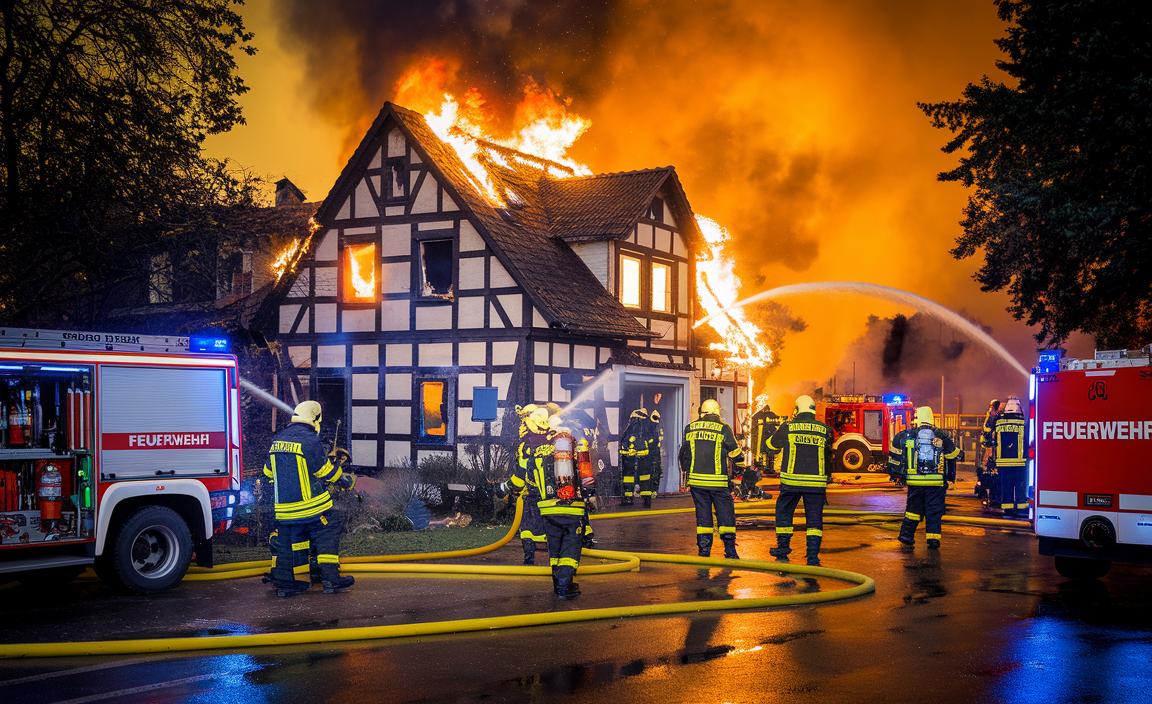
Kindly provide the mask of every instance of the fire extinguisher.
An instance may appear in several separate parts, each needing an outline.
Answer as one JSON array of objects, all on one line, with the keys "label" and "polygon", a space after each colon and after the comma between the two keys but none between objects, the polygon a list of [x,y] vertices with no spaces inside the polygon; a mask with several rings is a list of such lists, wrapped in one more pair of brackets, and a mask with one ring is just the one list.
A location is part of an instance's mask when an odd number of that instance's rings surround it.
[{"label": "fire extinguisher", "polygon": [[20,411],[19,412],[18,402],[14,401],[9,407],[8,420],[8,444],[12,447],[22,446],[25,442],[24,437]]},{"label": "fire extinguisher", "polygon": [[37,476],[37,491],[39,502],[41,525],[46,521],[54,521],[61,518],[62,502],[62,475],[58,467],[51,463],[44,466]]},{"label": "fire extinguisher", "polygon": [[571,500],[576,498],[575,479],[575,471],[573,447],[573,438],[566,432],[560,432],[555,436],[553,444],[555,449],[554,458],[554,472],[556,480],[557,498],[561,500]]}]

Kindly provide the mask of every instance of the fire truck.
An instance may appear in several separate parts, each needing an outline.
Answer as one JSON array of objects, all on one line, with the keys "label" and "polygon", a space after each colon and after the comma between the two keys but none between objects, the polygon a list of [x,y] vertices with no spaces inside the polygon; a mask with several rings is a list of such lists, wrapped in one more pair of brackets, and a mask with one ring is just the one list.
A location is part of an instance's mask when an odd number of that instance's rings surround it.
[{"label": "fire truck", "polygon": [[0,328],[0,578],[14,576],[28,585],[67,582],[91,565],[102,579],[138,593],[166,590],[181,580],[194,557],[201,566],[211,566],[213,535],[228,529],[240,495],[241,443],[237,360],[227,352],[227,339],[174,337]]},{"label": "fire truck", "polygon": [[827,397],[816,405],[816,418],[830,427],[833,433],[833,472],[882,472],[886,470],[890,439],[910,424],[914,411],[911,401],[899,394],[881,395],[844,395]]},{"label": "fire truck", "polygon": [[1152,363],[1148,347],[1138,351],[1097,351],[1092,359],[1063,359],[1059,351],[1043,352],[1030,377],[1029,470],[1029,494],[1040,554],[1054,556],[1057,571],[1066,578],[1079,579],[1104,577],[1113,561],[1152,563]]}]

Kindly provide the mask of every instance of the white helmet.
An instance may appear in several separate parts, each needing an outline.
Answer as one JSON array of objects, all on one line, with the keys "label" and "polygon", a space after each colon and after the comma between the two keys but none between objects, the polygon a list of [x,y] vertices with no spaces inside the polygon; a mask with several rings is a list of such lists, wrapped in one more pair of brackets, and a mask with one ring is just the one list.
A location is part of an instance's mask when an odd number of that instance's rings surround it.
[{"label": "white helmet", "polygon": [[544,432],[548,430],[549,426],[549,413],[547,407],[539,407],[530,414],[526,420],[526,423],[529,429],[534,432]]},{"label": "white helmet", "polygon": [[721,409],[719,403],[713,399],[707,399],[700,406],[700,416],[709,415],[715,415],[719,416],[721,413]]},{"label": "white helmet", "polygon": [[815,412],[816,408],[814,400],[809,395],[802,395],[796,398],[794,412],[797,414],[811,412]]},{"label": "white helmet", "polygon": [[1007,414],[1022,414],[1022,407],[1019,398],[1013,396],[1009,396],[1002,411]]},{"label": "white helmet", "polygon": [[320,425],[322,414],[322,409],[319,403],[315,401],[305,401],[298,404],[294,410],[294,414],[291,419],[291,423],[301,423],[311,425],[318,434],[320,431]]}]

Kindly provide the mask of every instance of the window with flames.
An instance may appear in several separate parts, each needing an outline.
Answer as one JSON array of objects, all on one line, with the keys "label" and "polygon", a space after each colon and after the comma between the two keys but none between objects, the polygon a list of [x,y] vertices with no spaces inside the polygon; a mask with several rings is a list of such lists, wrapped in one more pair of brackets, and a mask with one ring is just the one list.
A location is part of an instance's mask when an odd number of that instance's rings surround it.
[{"label": "window with flames", "polygon": [[345,248],[344,275],[344,300],[354,302],[373,302],[377,299],[376,248],[374,244],[363,245],[351,245]]}]

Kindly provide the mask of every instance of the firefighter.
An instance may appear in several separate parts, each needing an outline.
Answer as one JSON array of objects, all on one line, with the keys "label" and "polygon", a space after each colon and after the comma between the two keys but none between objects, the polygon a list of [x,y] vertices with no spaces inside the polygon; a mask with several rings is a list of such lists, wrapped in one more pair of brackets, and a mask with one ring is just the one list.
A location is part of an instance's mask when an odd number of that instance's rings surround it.
[{"label": "firefighter", "polygon": [[751,449],[753,457],[753,465],[764,476],[771,476],[775,475],[774,464],[776,452],[770,449],[767,444],[768,439],[773,435],[779,426],[780,417],[771,410],[767,395],[762,395],[757,400],[760,409],[751,418]]},{"label": "firefighter", "polygon": [[902,431],[893,438],[889,455],[888,471],[893,481],[902,476],[908,488],[906,509],[898,539],[904,545],[913,546],[915,532],[922,517],[926,520],[926,536],[928,549],[940,548],[942,518],[945,510],[946,483],[955,481],[956,463],[961,452],[945,432],[933,426],[933,415],[930,407],[922,406],[915,409],[915,427]]},{"label": "firefighter", "polygon": [[695,508],[698,554],[702,557],[710,556],[713,539],[713,509],[715,512],[719,532],[724,545],[724,558],[739,559],[736,549],[736,533],[734,504],[729,488],[729,460],[742,469],[745,464],[744,455],[731,427],[720,418],[720,405],[710,398],[701,404],[699,419],[685,426],[684,441],[679,450],[678,459],[682,473],[687,477]]},{"label": "firefighter", "polygon": [[1018,398],[1009,396],[1001,412],[996,418],[992,429],[993,461],[998,481],[998,493],[991,500],[992,507],[1000,509],[1006,515],[1018,515],[1027,516],[1028,502],[1026,494],[1026,457],[1025,424],[1021,404]]},{"label": "firefighter", "polygon": [[643,469],[640,471],[641,491],[644,507],[651,507],[653,498],[657,495],[662,475],[662,453],[663,433],[660,424],[660,413],[654,409],[649,415],[645,433],[646,437],[647,453],[646,458],[638,457],[638,465],[642,469],[646,460],[648,473],[647,486],[645,486],[645,482]]},{"label": "firefighter", "polygon": [[579,562],[582,541],[581,530],[585,513],[585,503],[576,487],[579,481],[574,472],[566,481],[557,475],[556,449],[554,444],[557,432],[548,426],[547,408],[539,408],[530,416],[529,431],[521,445],[521,461],[513,478],[513,485],[531,482],[538,488],[540,497],[536,502],[545,527],[554,591],[558,598],[566,600],[580,595],[579,585],[573,581]]},{"label": "firefighter", "polygon": [[533,404],[515,408],[521,420],[519,428],[519,442],[517,452],[517,465],[522,471],[514,471],[509,479],[497,487],[497,495],[506,496],[513,492],[523,496],[523,506],[520,527],[520,535],[523,551],[523,565],[535,565],[536,543],[545,543],[547,539],[537,503],[541,496],[534,477],[529,472],[523,471],[528,461],[528,452],[526,446],[529,436],[537,433],[546,432],[548,413],[547,409]]},{"label": "firefighter", "polygon": [[[621,477],[623,488],[622,505],[632,505],[638,479],[643,482],[650,480],[650,465],[647,432],[648,411],[642,407],[631,413],[629,422],[621,436],[620,455]],[[649,497],[647,505],[651,505]]]},{"label": "firefighter", "polygon": [[780,490],[775,509],[777,547],[769,549],[769,553],[781,561],[788,561],[795,509],[803,498],[806,526],[806,559],[809,566],[820,566],[819,553],[823,532],[823,507],[825,503],[833,440],[831,428],[815,418],[815,403],[810,396],[802,395],[796,399],[793,418],[780,424],[766,442],[770,450],[782,453],[780,476]]},{"label": "firefighter", "polygon": [[983,500],[984,504],[988,505],[990,497],[994,492],[997,481],[994,464],[993,433],[995,422],[1000,412],[1000,401],[992,398],[984,420],[981,437],[981,443],[984,448],[981,459],[976,466],[976,485],[973,492]]},{"label": "firefighter", "polygon": [[295,580],[294,573],[307,571],[308,557],[311,546],[315,545],[324,593],[333,593],[351,586],[355,578],[340,575],[338,551],[340,532],[339,522],[331,510],[334,503],[327,487],[349,490],[355,487],[356,476],[341,467],[352,459],[345,450],[336,447],[332,457],[327,456],[319,437],[322,412],[320,404],[314,401],[305,401],[296,406],[290,424],[273,437],[263,472],[272,483],[274,491],[274,513],[277,539],[273,544],[271,579],[279,597],[290,597],[307,590],[311,582]]}]

